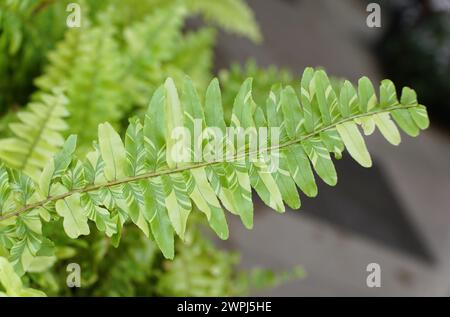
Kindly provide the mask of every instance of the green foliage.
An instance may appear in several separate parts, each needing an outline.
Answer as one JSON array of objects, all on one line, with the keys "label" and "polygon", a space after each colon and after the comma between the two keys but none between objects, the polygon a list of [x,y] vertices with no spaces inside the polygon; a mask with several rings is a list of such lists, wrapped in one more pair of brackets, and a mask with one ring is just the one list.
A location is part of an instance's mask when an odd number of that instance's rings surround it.
[{"label": "green foliage", "polygon": [[[0,165],[0,256],[0,275],[0,295],[44,295],[27,287],[42,289],[49,295],[85,296],[244,295],[253,289],[275,286],[289,279],[304,276],[303,270],[278,274],[262,269],[238,273],[238,255],[216,249],[198,226],[206,223],[223,240],[229,235],[225,209],[240,217],[247,228],[253,225],[252,190],[256,191],[266,204],[279,212],[284,211],[284,203],[298,209],[301,203],[297,187],[308,196],[317,196],[317,189],[313,171],[328,184],[335,185],[337,178],[330,154],[340,157],[345,149],[365,167],[372,163],[356,123],[369,135],[377,127],[390,143],[399,144],[400,135],[391,116],[404,131],[414,136],[428,126],[426,109],[417,104],[415,92],[405,87],[400,103],[396,99],[394,86],[388,80],[381,83],[379,103],[369,80],[362,79],[357,90],[348,82],[331,87],[324,72],[307,69],[299,85],[288,72],[260,69],[254,64],[221,73],[222,91],[217,80],[210,82],[216,29],[210,26],[186,31],[185,22],[188,17],[199,14],[209,23],[258,41],[260,34],[251,12],[242,0],[140,0],[80,1],[83,16],[81,29],[66,29],[65,24],[67,1],[8,1],[0,3],[0,107],[16,108],[21,104],[28,104],[19,114],[9,111],[0,124],[0,160],[6,165]],[[267,143],[267,147],[280,149],[279,169],[269,170],[270,155],[261,161],[236,160],[251,150],[246,139],[232,161],[219,156],[216,161],[178,162],[174,150],[194,155],[193,139],[178,142],[169,137],[175,128],[183,127],[195,135],[194,119],[200,120],[202,128],[215,127],[222,131],[227,128],[282,127],[280,144]],[[82,289],[66,288],[66,264],[77,262],[82,266]]]},{"label": "green foliage", "polygon": [[52,94],[41,94],[36,100],[29,103],[26,110],[19,112],[17,116],[20,122],[9,123],[9,126],[14,136],[9,138],[0,139],[0,159],[10,166],[22,171],[37,181],[44,166],[48,162],[64,143],[63,132],[69,128],[64,118],[69,115],[66,109],[67,99],[61,92],[56,91]]},{"label": "green foliage", "polygon": [[45,60],[45,55],[63,35],[65,28],[65,23],[54,23],[54,21],[65,21],[66,14],[64,5],[71,1],[52,1],[52,6],[47,6],[50,1],[42,0],[8,0],[0,2],[0,113],[4,113],[8,108],[26,103],[28,94],[32,89],[32,79],[38,75]]},{"label": "green foliage", "polygon": [[262,40],[259,28],[254,18],[253,13],[243,0],[223,0],[219,1],[199,0],[186,0],[187,7],[194,12],[201,13],[207,20],[216,23],[226,30],[249,37],[253,41],[258,42]]},{"label": "green foliage", "polygon": [[263,104],[266,102],[267,92],[271,90],[272,86],[276,84],[290,85],[294,83],[293,75],[287,70],[280,70],[273,66],[266,68],[259,67],[254,60],[250,60],[243,66],[236,63],[231,65],[229,69],[220,70],[219,76],[222,88],[225,121],[229,123],[235,96],[237,95],[241,87],[241,84],[248,78],[253,78],[258,79],[253,83],[252,90],[252,94],[254,101],[258,104]]},{"label": "green foliage", "polygon": [[[198,89],[205,89],[212,64],[212,48],[215,37],[214,29],[204,28],[184,34],[183,29],[185,19],[197,13],[207,16],[218,25],[236,33],[253,38],[258,36],[256,24],[247,6],[240,0],[208,3],[200,0],[184,1],[167,1],[163,3],[154,0],[138,1],[122,1],[110,0],[100,4],[95,1],[84,1],[80,4],[82,11],[82,28],[66,30],[63,41],[57,42],[63,35],[66,15],[65,8],[65,0],[57,4],[44,1],[27,1],[19,5],[19,1],[11,1],[12,5],[5,5],[1,15],[4,21],[2,37],[3,41],[10,41],[12,34],[19,44],[11,43],[13,53],[17,55],[17,66],[10,58],[0,59],[10,61],[5,65],[4,76],[0,76],[6,81],[1,86],[1,96],[6,98],[4,106],[12,106],[25,101],[10,93],[19,86],[10,77],[20,75],[19,82],[27,87],[20,90],[19,96],[27,96],[32,84],[29,80],[38,74],[44,62],[45,53],[49,52],[48,61],[43,74],[34,82],[40,90],[34,94],[51,93],[55,89],[64,90],[68,101],[67,108],[71,115],[68,120],[69,127],[66,136],[73,133],[77,134],[81,145],[79,152],[85,154],[87,146],[95,136],[93,132],[101,121],[107,120],[118,129],[122,119],[128,117],[129,112],[135,112],[137,107],[143,107],[159,83],[169,75],[180,83],[186,73],[195,80]],[[45,46],[34,47],[31,40],[21,41],[19,34],[27,28],[27,19],[32,18],[37,30],[29,30],[30,33],[38,32],[48,34],[51,25],[58,25],[53,31],[56,35],[49,37]],[[38,69],[20,71],[18,65],[30,68],[25,62],[26,58],[17,52],[21,42],[24,49],[38,54],[31,62]],[[216,14],[223,10],[228,13],[235,8],[242,10],[240,21],[235,21],[236,15]],[[128,15],[134,19],[121,20]],[[18,11],[17,16],[11,14],[13,10]],[[46,37],[36,36],[36,41]],[[121,12],[120,18],[115,12]],[[40,24],[40,20],[48,22]]]},{"label": "green foliage", "polygon": [[[0,297],[9,297],[7,296],[16,297],[41,297],[46,295],[42,292],[34,289],[24,287],[24,286],[20,278],[16,273],[11,265],[6,258],[0,256]],[[3,286],[3,291],[1,290]]]},{"label": "green foliage", "polygon": [[[250,146],[247,139],[232,156],[223,156],[211,161],[192,162],[195,149],[184,139],[178,153],[189,153],[189,160],[183,163],[173,155],[179,144],[170,136],[175,128],[183,127],[194,133],[193,123],[196,118],[205,127],[225,128],[218,80],[213,80],[208,88],[203,107],[191,81],[187,77],[180,93],[170,78],[153,95],[144,122],[134,119],[130,121],[124,141],[109,123],[100,124],[98,130],[98,143],[83,162],[74,157],[76,137],[68,138],[61,152],[48,162],[37,184],[18,172],[8,173],[3,169],[2,199],[4,203],[0,218],[2,223],[7,222],[2,233],[2,241],[9,241],[4,247],[10,251],[16,265],[25,271],[32,263],[32,256],[38,256],[46,241],[41,235],[39,214],[45,220],[62,217],[64,229],[69,237],[74,239],[90,233],[88,222],[92,219],[99,229],[112,236],[112,244],[118,244],[124,223],[131,221],[155,242],[166,258],[174,258],[174,235],[184,240],[187,222],[194,204],[205,216],[211,227],[222,240],[228,238],[228,228],[220,202],[232,213],[238,215],[247,228],[253,227],[253,207],[251,191],[255,190],[265,204],[279,212],[285,212],[284,201],[294,208],[300,208],[301,202],[294,184],[298,186],[305,195],[313,197],[318,193],[313,171],[326,183],[332,186],[337,184],[337,174],[330,155],[340,158],[345,149],[362,166],[371,167],[371,159],[357,125],[362,125],[366,134],[373,133],[375,125],[391,143],[398,145],[400,135],[390,116],[408,135],[415,136],[429,125],[425,108],[418,104],[413,90],[404,87],[399,103],[393,83],[386,80],[381,83],[379,102],[371,82],[366,78],[361,78],[357,90],[346,80],[339,92],[333,89],[324,71],[307,68],[298,87],[276,85],[268,95],[265,107],[258,105],[252,99],[251,78],[243,83],[234,103],[231,124],[233,128],[281,127],[280,144],[267,144],[267,148],[279,150],[279,167],[270,169],[272,151],[262,160],[249,160]],[[23,225],[23,234],[18,237],[10,230],[19,224]]]},{"label": "green foliage", "polygon": [[[48,52],[54,49],[59,40],[69,33],[77,33],[73,30],[68,31],[65,22],[67,17],[66,6],[72,1],[66,0],[57,1],[37,0],[9,0],[0,2],[0,113],[4,112],[9,107],[25,104],[28,96],[33,89],[32,79],[40,74],[45,63]],[[154,16],[162,10],[171,11],[175,7],[184,9],[186,17],[199,14],[214,24],[226,30],[258,41],[261,36],[256,22],[249,8],[243,0],[210,1],[198,0],[185,1],[181,0],[129,0],[125,1],[117,0],[100,1],[94,0],[78,1],[82,10],[82,22],[84,27],[96,27],[106,23],[102,31],[112,32],[122,45],[124,41],[121,37],[126,28],[133,28],[132,24],[138,24],[146,21],[152,23],[148,17]],[[171,31],[160,27],[157,34],[164,34]],[[74,53],[78,50],[66,50],[65,54]],[[183,40],[176,44],[183,50]],[[62,80],[66,73],[60,73],[59,79]],[[105,33],[105,42],[110,41]],[[66,63],[61,58],[59,62]],[[120,12],[120,15],[113,12]],[[109,45],[105,43],[100,45]]]},{"label": "green foliage", "polygon": [[298,267],[291,271],[276,273],[270,270],[260,268],[256,268],[249,271],[238,271],[235,266],[240,262],[239,255],[235,253],[230,254],[224,251],[217,250],[214,244],[202,237],[198,227],[194,227],[187,234],[185,241],[179,240],[177,246],[177,257],[172,261],[164,259],[160,271],[156,272],[157,281],[156,290],[156,295],[173,296],[227,296],[231,295],[238,296],[244,296],[253,291],[260,291],[268,288],[272,288],[294,279],[304,278],[305,274],[302,268]]}]

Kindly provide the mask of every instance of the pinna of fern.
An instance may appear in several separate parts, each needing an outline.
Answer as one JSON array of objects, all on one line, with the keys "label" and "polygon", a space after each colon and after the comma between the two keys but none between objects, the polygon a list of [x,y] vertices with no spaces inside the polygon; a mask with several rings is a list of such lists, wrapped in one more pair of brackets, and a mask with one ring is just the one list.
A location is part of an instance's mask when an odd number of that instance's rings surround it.
[{"label": "pinna of fern", "polygon": [[[62,217],[65,233],[73,239],[90,233],[89,220],[94,221],[98,229],[110,237],[115,245],[119,243],[122,227],[127,220],[135,223],[146,235],[154,240],[166,258],[174,258],[174,234],[184,239],[187,221],[194,206],[205,215],[210,226],[220,238],[226,239],[229,233],[224,208],[240,217],[245,227],[253,228],[252,188],[265,204],[279,212],[285,212],[285,203],[294,210],[302,206],[297,187],[308,197],[317,196],[317,186],[313,171],[326,183],[334,187],[338,177],[330,154],[339,159],[345,149],[361,166],[370,167],[373,162],[357,125],[362,125],[365,134],[371,134],[376,127],[391,144],[400,144],[400,134],[395,123],[409,135],[416,136],[429,125],[425,107],[418,104],[415,92],[409,88],[404,88],[399,102],[394,84],[388,80],[382,81],[378,100],[374,87],[367,77],[360,79],[357,89],[346,80],[339,90],[332,87],[326,73],[307,68],[298,87],[275,85],[269,93],[265,105],[257,105],[252,99],[252,79],[245,80],[235,98],[230,126],[234,128],[281,128],[280,143],[267,143],[267,149],[276,150],[279,162],[277,169],[269,168],[270,159],[253,161],[247,158],[250,147],[247,142],[233,156],[191,163],[179,163],[173,156],[178,145],[170,134],[177,128],[182,127],[195,134],[194,121],[200,122],[204,128],[214,128],[224,131],[227,127],[224,120],[219,82],[215,79],[210,83],[202,104],[191,80],[187,78],[180,93],[171,78],[155,91],[143,122],[136,118],[132,118],[123,140],[108,122],[98,126],[98,140],[84,161],[75,158],[76,136],[70,136],[59,153],[47,164],[36,183],[24,175],[4,168],[0,168],[0,243],[9,251],[14,263],[25,272],[33,257],[45,255],[51,243],[42,234],[40,217],[46,221]],[[183,149],[192,154],[195,150],[183,142]]]}]

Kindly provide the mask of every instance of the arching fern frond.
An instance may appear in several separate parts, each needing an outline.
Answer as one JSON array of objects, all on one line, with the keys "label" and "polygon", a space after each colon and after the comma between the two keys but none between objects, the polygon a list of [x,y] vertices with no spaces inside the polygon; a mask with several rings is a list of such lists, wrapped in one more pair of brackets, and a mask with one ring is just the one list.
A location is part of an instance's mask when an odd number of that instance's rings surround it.
[{"label": "arching fern frond", "polygon": [[[268,95],[266,105],[257,105],[252,98],[252,79],[245,80],[235,98],[230,127],[226,126],[223,116],[222,101],[218,80],[212,80],[202,104],[192,81],[186,79],[180,93],[171,78],[154,93],[143,123],[137,119],[131,119],[124,141],[108,122],[98,126],[98,143],[82,163],[74,158],[76,136],[69,137],[60,153],[49,161],[37,183],[18,181],[11,187],[11,174],[4,172],[0,195],[0,225],[4,224],[0,241],[13,240],[8,246],[19,243],[8,232],[8,221],[24,221],[23,217],[37,212],[46,219],[62,217],[65,231],[71,239],[89,233],[88,221],[92,219],[117,245],[123,224],[128,221],[135,223],[147,236],[152,237],[167,259],[174,257],[174,234],[184,240],[187,221],[195,205],[205,215],[211,228],[223,239],[228,238],[228,228],[223,207],[239,217],[247,228],[253,228],[252,189],[257,193],[265,204],[279,212],[285,212],[284,202],[295,210],[302,205],[297,187],[308,197],[317,196],[317,187],[314,172],[326,183],[333,186],[337,183],[337,174],[330,154],[340,159],[345,148],[361,166],[368,167],[373,164],[358,126],[362,125],[366,134],[371,134],[376,126],[391,144],[397,145],[400,141],[400,134],[394,122],[409,135],[416,136],[429,125],[425,107],[418,104],[414,90],[404,88],[399,102],[393,83],[387,80],[381,82],[379,100],[369,79],[363,77],[356,88],[346,80],[340,89],[333,88],[325,72],[307,68],[298,87],[275,85]],[[255,149],[250,136],[255,130],[259,146]],[[21,195],[11,195],[11,188]],[[40,249],[30,248],[37,255]],[[4,203],[13,200],[12,207]],[[236,134],[227,133],[231,127]]]},{"label": "arching fern frond", "polygon": [[14,136],[0,140],[0,159],[10,166],[22,171],[33,179],[38,180],[43,168],[64,143],[63,133],[68,127],[64,119],[68,114],[66,107],[67,101],[66,97],[60,92],[57,91],[52,94],[41,94],[36,100],[29,103],[25,109],[17,114],[19,122],[10,123],[9,126]]}]

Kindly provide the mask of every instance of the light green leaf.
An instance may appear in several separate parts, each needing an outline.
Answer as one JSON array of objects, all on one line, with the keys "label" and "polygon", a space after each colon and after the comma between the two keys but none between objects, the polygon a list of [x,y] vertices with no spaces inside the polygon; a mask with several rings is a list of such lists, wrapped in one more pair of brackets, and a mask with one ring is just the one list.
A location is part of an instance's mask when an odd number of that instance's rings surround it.
[{"label": "light green leaf", "polygon": [[306,153],[311,161],[314,168],[316,172],[322,179],[325,183],[331,186],[335,186],[337,182],[337,176],[336,171],[334,165],[326,148],[323,144],[320,139],[316,138],[311,138],[313,139],[303,141],[302,145]]},{"label": "light green leaf", "polygon": [[154,93],[149,105],[148,110],[145,116],[144,127],[144,138],[147,155],[147,164],[150,170],[153,171],[166,165],[165,148],[166,150],[166,135],[165,126],[166,122],[165,97],[165,86],[160,86]]},{"label": "light green leaf", "polygon": [[223,132],[225,132],[226,126],[224,118],[223,110],[221,93],[218,79],[213,79],[208,87],[206,94],[205,101],[205,115],[206,125],[210,127],[215,127],[219,128]]},{"label": "light green leaf", "polygon": [[161,178],[159,177],[148,182],[150,183],[149,190],[150,190],[149,195],[154,198],[154,207],[156,211],[154,216],[150,222],[151,230],[157,244],[163,253],[166,258],[173,259],[174,255],[174,234],[173,229],[166,207],[164,190]]},{"label": "light green leaf", "polygon": [[10,255],[9,258],[17,274],[22,275],[26,272],[31,264],[33,259],[33,255],[28,247],[27,238],[25,237],[14,244],[9,251]]},{"label": "light green leaf", "polygon": [[3,287],[6,293],[5,294],[6,296],[19,297],[46,297],[45,293],[40,291],[24,287],[22,282],[19,276],[15,272],[13,267],[6,258],[0,256],[0,283]]},{"label": "light green leaf", "polygon": [[256,162],[251,164],[249,171],[250,175],[250,179],[251,185],[256,191],[265,204],[275,210],[281,213],[285,212],[285,210],[281,193],[270,171],[268,166],[263,162]]},{"label": "light green leaf", "polygon": [[360,164],[364,167],[372,167],[372,161],[363,138],[361,134],[358,129],[357,125],[353,122],[346,122],[336,126],[337,130],[343,141],[350,155]]},{"label": "light green leaf", "polygon": [[365,113],[372,110],[377,104],[377,99],[373,85],[369,78],[365,77],[364,77],[359,80],[358,85],[359,99],[359,103],[360,109],[362,113]]},{"label": "light green leaf", "polygon": [[340,115],[338,107],[338,100],[335,92],[334,91],[326,74],[323,70],[318,70],[315,74],[313,79],[315,94],[316,95],[320,111],[323,123],[326,125],[328,125],[336,121],[340,118]]},{"label": "light green leaf", "polygon": [[384,80],[381,82],[380,91],[380,106],[381,108],[385,108],[392,107],[398,105],[398,102],[396,90],[394,84],[389,80]]},{"label": "light green leaf", "polygon": [[81,195],[81,204],[84,210],[88,211],[87,216],[90,220],[95,222],[98,229],[99,230],[106,233],[107,236],[110,237],[116,233],[117,233],[116,223],[111,219],[110,214],[106,209],[98,206],[94,201],[90,193],[85,193]]},{"label": "light green leaf", "polygon": [[166,99],[166,143],[167,147],[166,156],[167,163],[169,168],[175,168],[183,165],[183,162],[189,162],[189,157],[187,156],[190,152],[190,147],[188,141],[183,136],[181,141],[178,141],[172,136],[176,129],[182,129],[184,126],[184,122],[183,117],[184,113],[178,94],[174,81],[170,78],[165,81]]},{"label": "light green leaf", "polygon": [[308,133],[311,133],[315,128],[314,122],[316,121],[312,107],[312,104],[314,96],[314,92],[310,90],[310,86],[312,82],[314,75],[314,69],[310,68],[306,68],[302,76],[301,83],[301,92],[300,96],[301,104],[303,108],[304,112],[305,124],[305,128]]},{"label": "light green leaf", "polygon": [[130,122],[126,132],[125,141],[125,148],[127,156],[127,176],[134,176],[142,174],[146,172],[146,152],[144,144],[143,127],[140,122],[138,118],[133,118]]},{"label": "light green leaf", "polygon": [[[420,132],[420,129],[416,123],[410,110],[416,108],[403,109],[399,109],[392,112],[392,116],[397,123],[404,132],[413,137],[417,137]],[[402,91],[401,104],[405,106],[417,106],[417,97],[415,91],[408,87],[404,87]],[[418,121],[425,125],[425,120],[424,122]]]},{"label": "light green leaf", "polygon": [[60,216],[64,218],[63,223],[64,229],[66,233],[70,238],[75,239],[82,235],[88,235],[89,233],[88,219],[81,205],[80,200],[80,194],[74,194],[64,199],[56,201],[56,211]]},{"label": "light green leaf", "polygon": [[283,199],[289,207],[293,209],[297,209],[301,207],[301,202],[298,194],[295,182],[293,180],[291,175],[289,171],[289,167],[287,159],[285,153],[280,153],[280,161],[279,166],[276,171],[272,173],[273,176],[281,193]]},{"label": "light green leaf", "polygon": [[186,228],[187,220],[192,208],[190,200],[187,194],[186,185],[183,177],[179,174],[175,174],[168,176],[161,176],[165,197],[165,202],[172,225],[175,231],[181,239],[184,239],[184,236]]},{"label": "light green leaf", "polygon": [[411,114],[408,109],[398,109],[393,111],[392,112],[392,116],[395,121],[404,132],[413,137],[415,137],[419,135],[420,131],[419,127],[416,124]]},{"label": "light green leaf", "polygon": [[134,181],[136,182],[130,182],[122,186],[123,196],[128,207],[128,213],[131,219],[144,233],[148,238],[149,234],[149,228],[146,219],[146,208],[145,203],[144,192],[140,182]]},{"label": "light green leaf", "polygon": [[107,180],[112,181],[124,178],[126,175],[127,161],[126,152],[122,141],[119,135],[110,124],[107,122],[103,124],[100,124],[98,128],[99,142],[100,151],[105,164],[104,170],[104,174]]},{"label": "light green leaf", "polygon": [[9,183],[9,177],[7,172],[4,166],[0,165],[0,215],[4,213],[5,208],[7,205],[7,201],[9,197],[11,190]]},{"label": "light green leaf", "polygon": [[19,276],[15,273],[13,267],[6,258],[0,256],[0,281],[2,285],[5,289],[8,295],[14,296],[18,294],[18,292],[22,289],[23,285],[21,280]]},{"label": "light green leaf", "polygon": [[295,91],[292,87],[288,86],[282,91],[281,96],[281,105],[285,120],[284,122],[286,129],[288,135],[290,139],[294,139],[298,138],[301,134],[305,132],[304,124],[305,121],[303,117],[302,110]]},{"label": "light green leaf", "polygon": [[345,80],[343,84],[340,94],[339,104],[339,108],[342,116],[346,118],[353,114],[358,113],[359,107],[358,100],[358,96],[356,91],[352,84],[349,81]]},{"label": "light green leaf", "polygon": [[251,92],[252,90],[252,80],[253,79],[249,78],[242,84],[233,106],[232,119],[231,119],[233,127],[243,127],[244,129],[254,127],[255,125],[253,118],[253,112],[256,106],[252,98]]},{"label": "light green leaf", "polygon": [[335,154],[335,158],[337,159],[341,159],[345,146],[343,142],[336,129],[330,129],[320,133],[320,137],[323,143],[326,147],[329,152]]},{"label": "light green leaf", "polygon": [[373,115],[373,119],[376,125],[382,134],[386,139],[389,142],[394,145],[399,145],[401,141],[401,137],[397,127],[393,121],[392,121],[389,113],[379,113],[381,114],[377,114]]},{"label": "light green leaf", "polygon": [[299,188],[309,197],[313,197],[317,196],[318,192],[317,186],[314,177],[311,167],[310,162],[302,146],[300,145],[294,145],[288,150],[283,151],[283,154],[286,156],[290,173],[290,174]]},{"label": "light green leaf", "polygon": [[21,206],[24,206],[28,204],[32,198],[35,192],[35,185],[31,178],[27,176],[23,173],[19,171],[11,169],[9,175],[10,180],[11,184],[11,188],[14,193],[14,198],[16,203]]},{"label": "light green leaf", "polygon": [[224,240],[228,238],[229,232],[228,227],[224,213],[215,193],[207,179],[206,172],[204,168],[190,170],[190,176],[188,176],[187,185],[188,191],[191,198],[196,205],[206,216],[211,227],[217,234],[220,238]]},{"label": "light green leaf", "polygon": [[419,128],[423,130],[428,128],[430,124],[426,108],[421,105],[416,106],[418,107],[410,108],[408,109],[414,121]]}]

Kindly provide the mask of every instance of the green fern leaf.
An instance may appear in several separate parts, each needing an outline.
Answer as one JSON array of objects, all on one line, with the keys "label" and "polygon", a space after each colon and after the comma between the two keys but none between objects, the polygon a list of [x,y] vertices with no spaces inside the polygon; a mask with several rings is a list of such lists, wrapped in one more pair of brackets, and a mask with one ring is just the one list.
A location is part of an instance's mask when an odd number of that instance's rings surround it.
[{"label": "green fern leaf", "polygon": [[[223,114],[220,88],[217,80],[213,80],[207,89],[204,107],[192,82],[186,77],[182,90],[178,90],[173,80],[169,78],[153,95],[143,124],[136,117],[131,120],[124,141],[109,123],[100,124],[98,142],[83,163],[74,158],[74,138],[69,138],[62,150],[49,164],[55,172],[44,172],[41,191],[35,192],[36,185],[22,174],[0,172],[0,202],[4,205],[0,217],[0,240],[18,264],[38,255],[44,244],[41,233],[39,215],[43,217],[42,209],[62,217],[65,231],[71,239],[89,233],[88,220],[96,222],[97,227],[113,238],[114,245],[118,243],[123,225],[131,219],[147,236],[152,236],[167,259],[174,257],[174,233],[185,239],[186,225],[193,211],[193,203],[204,214],[213,230],[222,238],[228,237],[228,228],[222,207],[240,217],[245,227],[253,228],[253,188],[265,204],[279,212],[285,211],[284,202],[293,207],[300,207],[300,198],[296,186],[309,197],[317,196],[317,186],[313,170],[326,183],[333,186],[338,182],[332,154],[339,159],[345,149],[361,166],[370,167],[371,159],[358,125],[368,132],[377,126],[391,143],[399,144],[398,132],[391,116],[405,132],[414,135],[428,126],[426,109],[418,104],[414,91],[404,88],[400,104],[396,98],[392,82],[382,81],[379,103],[372,84],[366,77],[360,80],[357,92],[348,81],[339,88],[333,88],[325,72],[306,69],[298,92],[291,85],[284,88],[277,84],[268,95],[265,106],[258,105],[252,97],[252,79],[244,81],[235,99],[230,124],[227,128]],[[11,238],[8,227],[16,225],[25,228],[20,236]],[[197,152],[208,145],[209,160]],[[254,147],[252,136],[256,136],[262,148]],[[13,196],[14,204],[4,204]],[[269,128],[269,132],[263,133],[263,128]],[[175,131],[187,133],[178,136]]]}]

